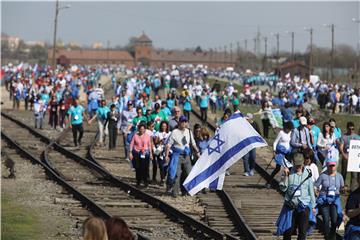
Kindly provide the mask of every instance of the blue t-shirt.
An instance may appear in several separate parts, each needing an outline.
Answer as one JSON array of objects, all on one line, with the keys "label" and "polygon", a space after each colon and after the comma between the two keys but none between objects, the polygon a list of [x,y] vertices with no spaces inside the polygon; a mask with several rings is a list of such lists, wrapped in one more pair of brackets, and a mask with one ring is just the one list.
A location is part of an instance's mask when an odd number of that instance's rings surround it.
[{"label": "blue t-shirt", "polygon": [[200,108],[206,108],[208,107],[209,97],[210,96],[201,96],[200,103]]},{"label": "blue t-shirt", "polygon": [[110,113],[110,109],[106,106],[104,107],[99,107],[96,111],[96,113],[99,119],[104,120],[108,119],[107,118],[107,115],[109,111]]},{"label": "blue t-shirt", "polygon": [[341,137],[341,129],[337,127],[335,128],[334,129],[334,134],[336,139],[342,138]]},{"label": "blue t-shirt", "polygon": [[191,104],[190,100],[191,102],[191,97],[186,97],[186,99],[184,103],[184,107],[183,107],[185,111],[191,111],[192,107]]},{"label": "blue t-shirt", "polygon": [[298,128],[300,126],[300,122],[299,119],[296,119],[292,120],[292,123],[294,128]]},{"label": "blue t-shirt", "polygon": [[79,106],[71,106],[68,111],[67,113],[70,115],[71,115],[71,124],[73,125],[82,124],[83,120],[83,114],[85,110],[81,105],[77,105]]},{"label": "blue t-shirt", "polygon": [[171,116],[171,112],[169,108],[167,107],[163,108],[162,107],[161,111],[168,116]]},{"label": "blue t-shirt", "polygon": [[167,102],[167,107],[171,110],[172,110],[174,106],[174,102],[175,103],[173,99],[168,99]]},{"label": "blue t-shirt", "polygon": [[44,93],[42,94],[41,95],[41,100],[47,105],[49,101],[49,97],[50,99],[49,94]]},{"label": "blue t-shirt", "polygon": [[315,125],[314,124],[311,128],[311,131],[314,137],[314,142],[313,147],[316,147],[317,145],[318,138],[319,134],[321,131],[319,127]]}]

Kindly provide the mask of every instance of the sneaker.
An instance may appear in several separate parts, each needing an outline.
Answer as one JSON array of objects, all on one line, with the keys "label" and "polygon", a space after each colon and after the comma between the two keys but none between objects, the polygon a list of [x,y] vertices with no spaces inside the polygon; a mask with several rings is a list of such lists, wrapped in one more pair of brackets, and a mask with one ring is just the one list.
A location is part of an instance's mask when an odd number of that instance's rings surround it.
[{"label": "sneaker", "polygon": [[249,174],[251,175],[249,176],[254,176],[254,170],[251,170]]},{"label": "sneaker", "polygon": [[225,175],[228,176],[230,176],[230,172],[228,171],[226,171]]},{"label": "sneaker", "polygon": [[246,171],[243,175],[247,177],[249,177],[251,175],[247,172]]}]

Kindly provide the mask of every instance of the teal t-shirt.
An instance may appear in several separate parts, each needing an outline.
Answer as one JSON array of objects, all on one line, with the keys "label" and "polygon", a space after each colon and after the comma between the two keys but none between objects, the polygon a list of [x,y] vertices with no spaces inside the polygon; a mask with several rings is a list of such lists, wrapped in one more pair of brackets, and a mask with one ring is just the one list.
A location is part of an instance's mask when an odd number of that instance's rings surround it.
[{"label": "teal t-shirt", "polygon": [[175,103],[173,99],[168,99],[167,102],[167,107],[171,110],[172,110],[174,106],[174,102]]},{"label": "teal t-shirt", "polygon": [[157,132],[158,130],[159,132],[160,124],[162,121],[166,121],[168,120],[167,116],[164,112],[160,111],[159,113],[153,112],[150,116],[150,120],[154,122],[154,128]]},{"label": "teal t-shirt", "polygon": [[192,107],[191,104],[190,100],[191,102],[191,97],[189,96],[190,97],[186,97],[186,99],[184,103],[184,107],[183,107],[185,111],[191,111]]},{"label": "teal t-shirt", "polygon": [[293,119],[292,122],[294,128],[298,128],[300,126],[300,122],[299,119]]},{"label": "teal t-shirt", "polygon": [[315,125],[314,124],[311,128],[311,132],[312,132],[314,138],[314,142],[313,146],[316,147],[317,145],[318,138],[319,134],[321,131],[319,127]]},{"label": "teal t-shirt", "polygon": [[133,120],[133,121],[132,123],[136,130],[137,128],[137,127],[141,121],[145,121],[143,122],[147,123],[147,117],[145,116],[140,116],[142,117],[136,116]]},{"label": "teal t-shirt", "polygon": [[102,120],[106,120],[107,119],[107,115],[110,111],[110,108],[106,106],[102,107],[99,107],[96,111],[97,117]]},{"label": "teal t-shirt", "polygon": [[83,121],[83,114],[85,110],[81,105],[77,105],[79,106],[71,106],[68,111],[67,113],[71,116],[71,124],[74,125],[81,124]]},{"label": "teal t-shirt", "polygon": [[210,96],[201,96],[200,103],[200,108],[206,108],[208,107],[209,97]]}]

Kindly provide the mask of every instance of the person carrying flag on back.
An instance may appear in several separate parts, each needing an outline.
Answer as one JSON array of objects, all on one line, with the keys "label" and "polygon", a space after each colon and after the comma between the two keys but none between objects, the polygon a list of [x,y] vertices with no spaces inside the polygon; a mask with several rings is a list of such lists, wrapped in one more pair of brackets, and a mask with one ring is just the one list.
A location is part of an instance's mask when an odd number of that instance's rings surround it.
[{"label": "person carrying flag on back", "polygon": [[[179,193],[180,189],[180,178],[182,174],[182,169],[184,169],[186,177],[190,173],[191,169],[191,160],[190,162],[191,147],[195,151],[195,155],[199,158],[199,151],[194,138],[191,130],[187,127],[188,123],[188,119],[184,116],[180,116],[179,121],[178,128],[174,129],[169,137],[166,147],[165,161],[169,163],[168,171],[167,188],[167,192],[173,195],[173,197],[177,197]],[[172,150],[171,159],[170,158],[170,150]]]},{"label": "person carrying flag on back", "polygon": [[220,125],[213,138],[209,142],[207,147],[196,162],[187,178],[185,180],[183,186],[191,196],[205,188],[216,189],[221,190],[222,188],[225,176],[226,170],[254,148],[258,147],[267,146],[267,143],[245,118],[240,111],[237,111],[224,122]]}]

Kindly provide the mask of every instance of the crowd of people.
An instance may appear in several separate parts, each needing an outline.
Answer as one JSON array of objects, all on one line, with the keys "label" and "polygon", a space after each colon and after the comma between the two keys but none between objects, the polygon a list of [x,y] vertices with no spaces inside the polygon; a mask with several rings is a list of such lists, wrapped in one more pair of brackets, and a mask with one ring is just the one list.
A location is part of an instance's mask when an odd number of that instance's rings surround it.
[{"label": "crowd of people", "polygon": [[[81,145],[84,131],[83,124],[91,124],[96,120],[99,132],[98,146],[108,146],[109,150],[114,150],[119,146],[123,146],[125,158],[135,172],[137,187],[146,187],[150,184],[166,185],[166,192],[174,197],[186,193],[181,184],[189,173],[193,165],[207,146],[212,137],[204,124],[190,126],[191,111],[195,106],[200,109],[202,123],[208,122],[208,111],[215,115],[218,111],[223,111],[223,116],[217,123],[218,128],[244,104],[257,104],[261,106],[259,112],[246,114],[246,119],[264,138],[268,138],[271,130],[278,133],[273,145],[274,159],[276,166],[266,187],[270,188],[277,173],[282,169],[284,173],[280,187],[285,193],[284,209],[288,218],[290,213],[293,220],[279,218],[280,228],[279,233],[284,235],[284,239],[290,239],[293,230],[297,224],[299,239],[305,239],[310,223],[304,219],[314,220],[315,214],[319,213],[323,216],[325,237],[332,240],[342,214],[339,194],[348,188],[352,193],[346,208],[352,226],[360,227],[359,194],[357,189],[358,175],[354,173],[347,174],[347,163],[350,140],[360,139],[353,122],[348,121],[346,131],[340,129],[333,118],[323,123],[320,129],[313,113],[313,101],[318,102],[321,108],[330,107],[332,112],[345,111],[352,113],[359,113],[360,90],[346,86],[332,85],[320,81],[314,84],[306,80],[286,78],[273,83],[274,89],[262,91],[255,84],[245,84],[241,91],[231,82],[224,84],[217,80],[211,86],[207,79],[208,71],[175,67],[167,69],[145,68],[126,69],[115,67],[77,67],[52,69],[48,67],[20,67],[8,66],[4,78],[14,108],[18,109],[23,101],[26,110],[34,111],[35,128],[42,128],[45,114],[49,113],[49,125],[56,130],[71,127],[75,146]],[[254,175],[254,168],[257,150],[253,149],[243,157],[244,175],[250,177]],[[104,74],[112,79],[112,99],[106,99],[105,92],[98,79]],[[278,130],[272,121],[271,116],[273,107],[281,109],[283,129]],[[262,130],[254,119],[256,115],[260,115]],[[86,108],[79,101],[80,95],[85,96]],[[345,184],[348,174],[351,179],[350,187]],[[335,171],[341,161],[341,172]],[[123,142],[119,144],[119,134]],[[350,100],[344,104],[344,98]],[[153,171],[150,177],[150,165]]]}]

